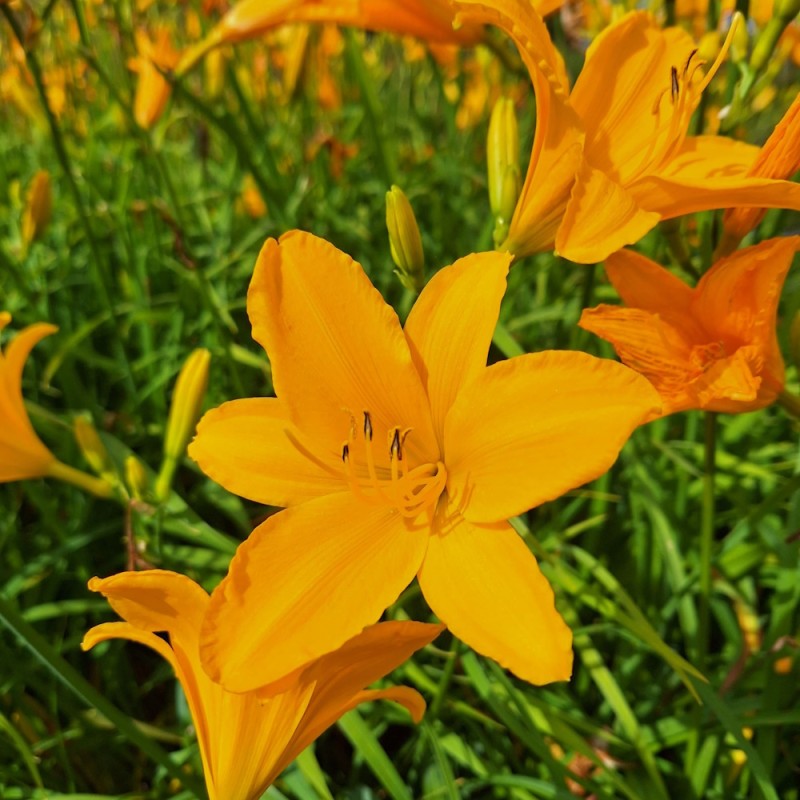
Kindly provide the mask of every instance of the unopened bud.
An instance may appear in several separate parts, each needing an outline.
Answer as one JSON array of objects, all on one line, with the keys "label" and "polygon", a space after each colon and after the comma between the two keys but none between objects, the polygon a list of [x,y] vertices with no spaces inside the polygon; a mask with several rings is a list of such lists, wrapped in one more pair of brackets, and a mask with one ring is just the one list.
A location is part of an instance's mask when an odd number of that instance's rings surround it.
[{"label": "unopened bud", "polygon": [[420,233],[413,210],[404,192],[394,184],[386,194],[386,221],[389,237],[391,256],[397,268],[396,273],[405,287],[414,292],[420,292],[424,284],[424,255]]},{"label": "unopened bud", "polygon": [[51,183],[49,173],[44,170],[38,170],[34,176],[27,190],[21,225],[21,236],[26,247],[42,236],[50,220],[52,209],[52,200]]},{"label": "unopened bud", "polygon": [[200,348],[192,352],[182,367],[175,386],[164,439],[164,460],[156,483],[155,492],[157,499],[163,501],[168,497],[174,472],[179,460],[183,455],[200,416],[202,403],[207,389],[210,354],[208,350]]},{"label": "unopened bud", "polygon": [[91,421],[84,417],[76,417],[73,426],[74,435],[80,449],[86,461],[95,473],[102,476],[114,475],[114,469],[107,450]]},{"label": "unopened bud", "polygon": [[490,206],[495,219],[494,241],[496,245],[505,239],[517,202],[521,188],[521,177],[519,165],[519,130],[513,103],[510,98],[501,97],[496,102],[490,119],[487,144],[488,183]]},{"label": "unopened bud", "polygon": [[743,22],[736,27],[731,41],[730,52],[732,62],[736,64],[746,61],[748,55],[750,38],[747,24]]},{"label": "unopened bud", "polygon": [[124,464],[125,478],[127,486],[134,499],[142,501],[145,496],[148,488],[148,478],[146,470],[140,461],[133,454],[126,457]]}]

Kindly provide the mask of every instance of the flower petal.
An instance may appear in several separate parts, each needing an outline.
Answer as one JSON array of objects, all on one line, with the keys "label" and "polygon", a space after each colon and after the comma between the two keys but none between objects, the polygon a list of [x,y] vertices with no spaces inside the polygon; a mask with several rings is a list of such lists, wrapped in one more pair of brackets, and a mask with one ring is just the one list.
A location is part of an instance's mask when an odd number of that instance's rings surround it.
[{"label": "flower petal", "polygon": [[406,687],[398,687],[368,692],[364,688],[390,672],[410,658],[415,652],[429,643],[444,630],[444,626],[412,622],[384,622],[369,627],[337,650],[322,657],[305,671],[301,680],[315,682],[315,691],[306,713],[285,755],[286,764],[346,712],[360,703],[383,698],[394,700],[406,706],[416,721],[420,720],[426,704],[417,692]]},{"label": "flower petal", "polygon": [[660,408],[660,400],[649,382],[619,363],[576,352],[550,351],[525,355],[492,365],[460,394],[447,417],[445,428],[449,494],[469,521],[487,523],[508,519],[601,475],[610,467],[634,428]]},{"label": "flower petal", "polygon": [[555,608],[552,588],[541,573],[534,557],[514,530],[505,522],[490,526],[480,526],[469,523],[454,509],[449,509],[438,531],[433,534],[418,578],[424,595],[433,610],[452,632],[477,651],[494,659],[523,679],[536,684],[569,679],[572,667],[571,632]]},{"label": "flower petal", "polygon": [[672,68],[678,69],[677,80],[695,46],[690,36],[678,28],[662,29],[651,14],[644,12],[632,12],[599,34],[587,50],[586,61],[570,96],[570,101],[585,125],[587,133],[585,153],[592,165],[623,185],[649,171],[663,159],[685,134],[694,105],[679,98],[670,98],[672,87]]},{"label": "flower petal", "polygon": [[6,348],[4,353],[0,357],[0,376],[3,382],[0,386],[0,393],[7,397],[13,408],[18,419],[28,421],[28,416],[25,410],[21,387],[23,368],[34,346],[44,338],[56,332],[59,328],[48,323],[36,323],[21,330]]},{"label": "flower petal", "polygon": [[506,286],[506,277],[511,259],[511,255],[499,253],[481,253],[468,256],[439,271],[425,287],[410,313],[405,326],[405,333],[428,393],[435,430],[441,444],[445,417],[460,389],[485,369],[488,353]]},{"label": "flower petal", "polygon": [[248,294],[248,310],[255,339],[262,344],[270,357],[276,393],[289,409],[297,426],[319,448],[338,454],[347,436],[352,416],[358,418],[368,410],[379,442],[396,426],[415,430],[406,445],[420,463],[436,462],[438,453],[425,392],[417,372],[397,316],[371,284],[360,265],[327,242],[304,232],[294,231],[284,235],[279,242],[269,239],[261,250]]},{"label": "flower petal", "polygon": [[555,239],[555,248],[559,255],[577,263],[595,263],[603,260],[611,253],[626,245],[636,242],[660,221],[659,214],[644,210],[628,191],[601,171],[584,162],[574,186]]},{"label": "flower petal", "polygon": [[233,493],[267,505],[288,506],[342,490],[343,484],[341,457],[339,453],[314,454],[303,442],[283,403],[275,398],[252,398],[231,401],[206,413],[198,425],[196,437],[189,447],[189,454],[207,475]]},{"label": "flower petal", "polygon": [[237,551],[228,574],[214,592],[201,635],[201,655],[209,675],[231,691],[242,692],[266,686],[336,648],[377,619],[383,611],[411,581],[422,560],[429,535],[427,527],[411,527],[391,508],[365,505],[348,492],[316,499],[276,514],[258,527]]},{"label": "flower petal", "polygon": [[621,250],[606,258],[605,270],[610,281],[625,304],[632,307],[668,316],[676,314],[689,315],[694,293],[691,288],[668,270],[641,254],[631,250]]}]

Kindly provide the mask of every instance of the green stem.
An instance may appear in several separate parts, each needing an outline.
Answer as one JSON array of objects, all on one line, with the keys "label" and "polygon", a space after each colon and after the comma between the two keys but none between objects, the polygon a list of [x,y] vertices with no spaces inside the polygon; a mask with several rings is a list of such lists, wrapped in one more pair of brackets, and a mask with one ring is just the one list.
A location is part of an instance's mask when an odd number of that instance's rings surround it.
[{"label": "green stem", "polygon": [[91,254],[91,261],[102,300],[110,316],[115,335],[112,340],[116,358],[125,368],[126,387],[133,395],[136,389],[131,366],[121,340],[121,328],[113,302],[101,256],[83,199],[76,181],[59,123],[50,106],[40,66],[34,50],[25,47],[25,37],[13,13],[7,5],[0,3],[0,11],[6,19],[16,39],[25,52],[27,66],[34,80],[40,100],[49,125],[56,154],[73,198],[80,222],[85,234]]},{"label": "green stem", "polygon": [[47,476],[72,484],[91,494],[101,498],[112,498],[114,494],[114,487],[106,480],[95,477],[56,460],[48,469]]},{"label": "green stem", "polygon": [[709,648],[710,603],[712,576],[712,552],[714,533],[715,502],[716,430],[716,412],[706,411],[704,422],[704,466],[700,542],[699,600],[698,641],[697,645],[698,657],[697,667],[703,671]]},{"label": "green stem", "polygon": [[5,598],[0,597],[0,620],[33,654],[54,677],[76,696],[105,717],[120,733],[172,776],[177,779],[198,798],[205,798],[206,794],[197,780],[185,772],[183,766],[173,761],[169,754],[138,728],[135,722],[119,710],[95,689],[31,626],[22,617]]},{"label": "green stem", "polygon": [[445,697],[453,676],[460,649],[460,641],[454,637],[450,648],[449,655],[438,684],[434,698],[426,715],[426,721],[430,724],[438,717]]},{"label": "green stem", "polygon": [[790,414],[800,420],[800,397],[784,389],[779,394],[776,401]]}]

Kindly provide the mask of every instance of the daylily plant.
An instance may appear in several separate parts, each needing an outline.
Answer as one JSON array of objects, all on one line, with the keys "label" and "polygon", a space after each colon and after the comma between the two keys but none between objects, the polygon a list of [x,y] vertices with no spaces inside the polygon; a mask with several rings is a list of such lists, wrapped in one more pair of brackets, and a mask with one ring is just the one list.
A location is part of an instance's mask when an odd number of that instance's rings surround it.
[{"label": "daylily plant", "polygon": [[709,209],[736,207],[800,209],[800,185],[751,173],[760,148],[719,136],[688,136],[688,126],[703,93],[726,55],[735,23],[714,64],[706,72],[694,41],[684,30],[672,27],[662,29],[648,12],[631,12],[597,36],[587,51],[584,67],[570,93],[558,54],[535,7],[520,0],[453,0],[460,20],[475,24],[492,23],[504,30],[515,41],[529,70],[536,95],[537,125],[528,172],[506,241],[500,247],[520,256],[555,248],[560,255],[577,262],[597,262],[623,246],[637,241],[661,220]]},{"label": "daylily plant", "polygon": [[[605,473],[634,428],[659,408],[658,396],[647,381],[622,365],[576,352],[540,352],[485,366],[512,256],[501,253],[473,254],[440,271],[423,290],[403,327],[356,262],[323,240],[297,230],[263,245],[247,297],[253,335],[269,355],[277,397],[231,401],[204,416],[189,452],[207,474],[233,492],[265,504],[289,507],[267,519],[239,548],[227,576],[213,594],[202,636],[201,655],[210,675],[232,691],[244,691],[278,680],[335,647],[378,618],[415,576],[432,610],[463,641],[535,684],[568,678],[571,671],[571,633],[554,607],[554,595],[527,546],[506,520]],[[270,659],[256,658],[269,642]]]},{"label": "daylily plant", "polygon": [[170,93],[170,86],[161,71],[171,69],[176,66],[180,58],[180,53],[173,47],[169,30],[164,26],[159,26],[152,40],[144,30],[137,30],[136,37],[137,54],[128,64],[129,68],[138,74],[134,99],[133,113],[136,123],[143,128],[149,129],[158,121],[167,103]]},{"label": "daylily plant", "polygon": [[[410,622],[389,622],[369,627],[335,651],[311,663],[275,694],[265,695],[257,691],[234,695],[211,681],[202,668],[198,655],[199,635],[209,598],[202,588],[185,575],[161,570],[121,573],[104,579],[92,578],[88,588],[103,594],[124,622],[101,623],[88,631],[81,646],[87,650],[108,639],[124,638],[150,647],[171,664],[183,689],[195,727],[210,800],[257,800],[278,775],[317,737],[347,711],[361,703],[381,699],[393,700],[407,708],[416,722],[421,720],[426,704],[416,691],[404,686],[364,691],[364,687],[390,672],[442,632],[442,626]],[[270,649],[267,645],[257,656],[264,661],[270,659]],[[168,633],[168,642],[158,632]]]},{"label": "daylily plant", "polygon": [[754,246],[717,261],[693,289],[660,265],[633,251],[621,251],[606,259],[607,276],[625,303],[624,307],[604,305],[583,312],[579,325],[612,343],[622,361],[648,378],[662,396],[664,414],[695,408],[732,413],[759,409],[774,402],[784,388],[784,366],[776,336],[777,308],[783,284],[795,253],[800,247],[800,236],[771,239]]}]

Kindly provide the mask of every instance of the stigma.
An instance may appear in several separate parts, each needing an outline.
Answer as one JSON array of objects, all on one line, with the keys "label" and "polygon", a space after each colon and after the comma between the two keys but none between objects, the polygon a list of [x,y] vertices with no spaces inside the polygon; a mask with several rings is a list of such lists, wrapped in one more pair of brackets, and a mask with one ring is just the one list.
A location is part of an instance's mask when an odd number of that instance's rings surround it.
[{"label": "stigma", "polygon": [[395,426],[388,429],[385,448],[377,443],[371,413],[365,410],[359,421],[352,415],[348,438],[342,445],[341,454],[346,480],[353,494],[361,501],[371,505],[389,506],[406,518],[414,518],[426,511],[434,512],[437,503],[446,486],[446,470],[443,462],[409,465],[404,442],[413,429]]}]

